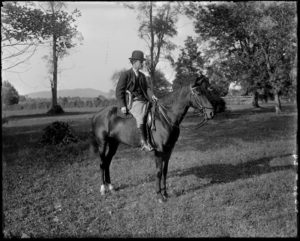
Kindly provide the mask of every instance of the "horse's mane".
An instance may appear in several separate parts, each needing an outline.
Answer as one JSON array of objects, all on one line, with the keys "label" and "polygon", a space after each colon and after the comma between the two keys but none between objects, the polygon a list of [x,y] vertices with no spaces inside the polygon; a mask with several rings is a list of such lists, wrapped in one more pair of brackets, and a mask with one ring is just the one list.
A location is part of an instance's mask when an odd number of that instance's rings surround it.
[{"label": "horse's mane", "polygon": [[178,101],[178,97],[179,97],[181,92],[186,91],[188,91],[189,86],[182,86],[184,87],[175,90],[164,95],[163,97],[159,98],[159,102],[165,106],[166,108],[170,108],[174,103],[174,102]]}]

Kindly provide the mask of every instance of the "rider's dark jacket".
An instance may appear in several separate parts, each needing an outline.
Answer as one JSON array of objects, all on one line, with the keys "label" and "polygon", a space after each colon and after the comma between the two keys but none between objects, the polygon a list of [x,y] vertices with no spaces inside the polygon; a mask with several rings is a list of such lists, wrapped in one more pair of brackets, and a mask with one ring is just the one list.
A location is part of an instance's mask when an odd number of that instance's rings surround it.
[{"label": "rider's dark jacket", "polygon": [[132,68],[122,73],[116,87],[116,96],[118,103],[119,107],[127,106],[126,105],[126,90],[128,90],[133,94],[132,98],[135,99],[146,101],[151,101],[151,97],[153,96],[153,93],[151,89],[146,80],[146,76],[143,73],[139,72],[139,76],[137,78]]}]

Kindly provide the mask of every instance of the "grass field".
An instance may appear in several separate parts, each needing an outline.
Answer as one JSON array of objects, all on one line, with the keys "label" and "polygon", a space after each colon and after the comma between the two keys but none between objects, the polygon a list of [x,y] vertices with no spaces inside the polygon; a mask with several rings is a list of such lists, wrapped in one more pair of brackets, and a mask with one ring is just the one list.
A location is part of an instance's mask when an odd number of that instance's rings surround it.
[{"label": "grass field", "polygon": [[[100,186],[99,163],[98,157],[89,157],[88,133],[90,128],[90,120],[93,111],[74,111],[59,117],[50,117],[41,113],[13,114],[7,124],[2,126],[2,167],[3,232],[5,237],[41,237],[45,238],[60,237],[296,237],[298,233],[295,190],[297,167],[294,156],[297,152],[296,140],[297,128],[297,111],[295,106],[284,105],[282,114],[276,115],[273,108],[264,104],[262,109],[253,109],[249,106],[229,107],[228,111],[217,116],[200,129],[192,128],[199,120],[189,112],[182,124],[183,128],[170,160],[168,178],[168,189],[170,197],[167,203],[160,204],[155,199],[155,165],[148,155],[134,148],[129,148],[124,145],[120,147],[111,165],[111,177],[117,193],[101,196],[99,190]],[[80,138],[80,142],[64,147],[40,147],[37,143],[43,132],[43,128],[55,120],[67,121]]]}]

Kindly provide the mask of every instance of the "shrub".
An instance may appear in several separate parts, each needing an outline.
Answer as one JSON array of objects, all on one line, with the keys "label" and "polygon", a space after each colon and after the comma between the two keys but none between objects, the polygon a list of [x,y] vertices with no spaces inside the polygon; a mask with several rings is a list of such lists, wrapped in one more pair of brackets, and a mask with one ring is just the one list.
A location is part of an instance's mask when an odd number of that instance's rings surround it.
[{"label": "shrub", "polygon": [[72,130],[68,123],[56,121],[57,122],[54,122],[50,125],[45,128],[44,129],[44,133],[41,138],[40,140],[40,144],[49,145],[66,145],[70,143],[77,142],[78,142],[78,137],[74,135]]}]

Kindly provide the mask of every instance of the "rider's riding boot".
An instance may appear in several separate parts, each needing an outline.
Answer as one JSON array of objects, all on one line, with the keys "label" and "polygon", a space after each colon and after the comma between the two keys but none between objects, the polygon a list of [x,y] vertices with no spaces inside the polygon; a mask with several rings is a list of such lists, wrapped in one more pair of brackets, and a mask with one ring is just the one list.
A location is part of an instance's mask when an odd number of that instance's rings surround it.
[{"label": "rider's riding boot", "polygon": [[147,141],[146,132],[145,126],[143,123],[138,129],[140,133],[141,141],[141,150],[145,150],[150,152],[151,150],[152,152],[153,148]]}]

